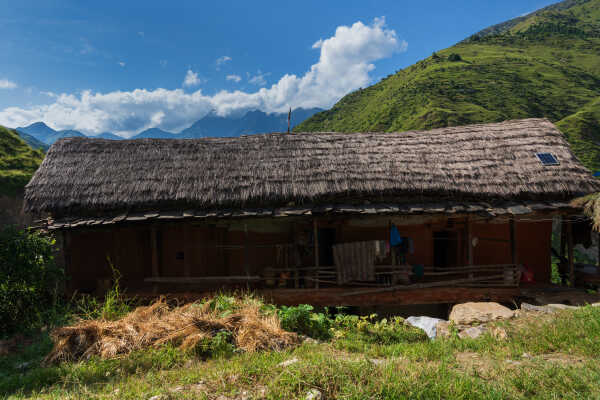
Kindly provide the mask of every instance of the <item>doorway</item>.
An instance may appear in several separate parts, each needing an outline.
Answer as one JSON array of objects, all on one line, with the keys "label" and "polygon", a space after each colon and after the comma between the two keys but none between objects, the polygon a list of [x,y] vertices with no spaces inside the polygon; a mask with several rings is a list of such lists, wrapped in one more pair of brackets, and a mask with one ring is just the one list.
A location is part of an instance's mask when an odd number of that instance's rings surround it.
[{"label": "doorway", "polygon": [[447,231],[439,231],[433,233],[434,263],[434,267],[441,268],[452,268],[458,266],[458,245],[459,241],[458,232],[445,230]]}]

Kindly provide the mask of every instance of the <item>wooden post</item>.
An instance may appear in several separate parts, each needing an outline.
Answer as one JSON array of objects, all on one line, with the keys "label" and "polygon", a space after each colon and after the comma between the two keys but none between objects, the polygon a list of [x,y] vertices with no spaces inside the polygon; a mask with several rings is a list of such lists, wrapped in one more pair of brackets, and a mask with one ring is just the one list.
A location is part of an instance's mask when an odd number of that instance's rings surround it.
[{"label": "wooden post", "polygon": [[184,250],[184,277],[191,277],[191,239],[190,228],[189,223],[183,222]]},{"label": "wooden post", "polygon": [[249,275],[250,271],[249,270],[249,265],[248,244],[248,231],[247,224],[244,224],[244,236],[243,257],[243,263],[244,271],[246,275]]},{"label": "wooden post", "polygon": [[[62,250],[63,254],[64,270],[68,277],[72,273],[71,266],[71,233],[67,230],[62,230]],[[69,284],[68,285],[70,294],[76,289],[73,284],[71,280],[68,280]]]},{"label": "wooden post", "polygon": [[471,223],[469,218],[467,216],[465,223],[466,230],[465,237],[466,235],[467,248],[467,265],[471,266],[472,264],[473,266],[473,251],[472,242]]},{"label": "wooden post", "polygon": [[598,239],[597,244],[598,256],[597,263],[599,269],[600,267],[600,233],[598,233]]},{"label": "wooden post", "polygon": [[510,239],[511,261],[511,263],[515,265],[518,263],[516,245],[516,235],[515,222],[514,217],[511,216],[509,221]]},{"label": "wooden post", "polygon": [[[158,248],[158,236],[156,227],[152,227],[151,230],[150,240],[151,242],[151,253],[152,273],[152,277],[159,277],[159,271]],[[156,294],[158,291],[158,286],[155,282],[152,287],[153,294]]]},{"label": "wooden post", "polygon": [[[317,221],[315,218],[313,221],[313,233],[314,249],[315,267],[319,267],[319,255],[318,234],[318,226]],[[319,271],[317,268],[316,273],[315,287],[318,289],[319,287]]]},{"label": "wooden post", "polygon": [[152,226],[151,231],[151,252],[152,274],[153,277],[159,277],[158,249],[157,242],[158,241],[157,234],[157,228]]},{"label": "wooden post", "polygon": [[565,268],[567,267],[562,260],[566,259],[566,253],[567,237],[566,239],[567,233],[567,224],[565,220],[564,216],[561,216],[560,251],[559,270],[559,274],[561,281],[561,285],[565,285],[567,276]]},{"label": "wooden post", "polygon": [[574,286],[575,282],[574,260],[573,247],[572,223],[572,222],[568,220],[567,225],[567,249],[568,253],[569,275],[569,286]]}]

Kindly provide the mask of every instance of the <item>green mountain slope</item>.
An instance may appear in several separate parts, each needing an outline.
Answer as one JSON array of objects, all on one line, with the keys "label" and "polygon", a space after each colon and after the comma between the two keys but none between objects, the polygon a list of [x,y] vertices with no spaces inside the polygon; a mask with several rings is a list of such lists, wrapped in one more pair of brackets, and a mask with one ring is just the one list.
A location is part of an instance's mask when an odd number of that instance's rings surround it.
[{"label": "green mountain slope", "polygon": [[433,128],[532,117],[546,117],[555,122],[564,130],[577,155],[589,168],[600,169],[600,131],[592,129],[599,124],[597,100],[600,96],[600,0],[569,0],[531,14],[487,29],[457,44],[388,77],[373,86],[348,94],[329,110],[317,114],[296,127],[294,131],[398,131]]},{"label": "green mountain slope", "polygon": [[13,195],[23,189],[43,159],[43,152],[40,150],[34,150],[19,136],[17,132],[0,126],[0,195]]}]

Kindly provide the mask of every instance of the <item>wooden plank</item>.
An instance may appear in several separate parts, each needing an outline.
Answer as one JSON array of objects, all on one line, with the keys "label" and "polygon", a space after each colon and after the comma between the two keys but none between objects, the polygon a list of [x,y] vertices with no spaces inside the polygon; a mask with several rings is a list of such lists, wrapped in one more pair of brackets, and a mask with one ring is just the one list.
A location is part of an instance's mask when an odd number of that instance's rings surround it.
[{"label": "wooden plank", "polygon": [[158,248],[158,236],[156,227],[152,227],[150,236],[151,246],[151,253],[152,275],[154,277],[159,277],[159,271]]},{"label": "wooden plank", "polygon": [[210,276],[208,277],[153,277],[145,278],[143,282],[158,283],[179,283],[183,284],[212,283],[218,282],[219,283],[253,282],[262,280],[260,276]]},{"label": "wooden plank", "polygon": [[467,217],[466,222],[465,220],[465,225],[466,235],[465,233],[467,248],[467,265],[471,266],[472,264],[473,266],[473,256],[472,235],[471,222],[470,218]]},{"label": "wooden plank", "polygon": [[[320,263],[319,262],[319,255],[318,234],[318,226],[316,218],[314,219],[313,220],[313,233],[314,251],[315,267],[319,267]],[[319,282],[317,280],[315,283],[315,286],[318,290],[319,286]],[[318,275],[318,270],[317,272],[317,277]]]},{"label": "wooden plank", "polygon": [[426,288],[414,290],[403,290],[354,296],[341,296],[350,289],[337,287],[322,289],[301,289],[297,290],[289,289],[280,289],[262,290],[257,292],[268,301],[278,304],[288,305],[307,304],[318,306],[360,306],[425,304],[458,303],[473,301],[494,301],[504,303],[510,303],[521,295],[520,289],[513,287],[489,287],[484,288],[470,287],[446,287]]},{"label": "wooden plank", "polygon": [[573,243],[572,222],[568,220],[567,225],[567,247],[568,253],[569,275],[569,286],[574,286],[575,282],[574,260],[573,247]]},{"label": "wooden plank", "polygon": [[378,293],[390,291],[407,290],[436,287],[440,287],[471,283],[481,281],[487,281],[485,280],[504,278],[503,274],[497,275],[476,278],[467,278],[427,283],[422,283],[407,285],[397,285],[395,286],[382,288],[365,290],[361,291],[348,292],[341,295],[345,297],[350,296]]},{"label": "wooden plank", "polygon": [[511,260],[512,264],[517,264],[517,260],[516,239],[516,233],[515,222],[514,217],[511,216],[509,220],[510,242],[511,256]]},{"label": "wooden plank", "polygon": [[184,276],[188,277],[191,276],[191,260],[192,256],[191,243],[191,234],[190,229],[191,229],[189,224],[184,222],[183,228],[184,244]]}]

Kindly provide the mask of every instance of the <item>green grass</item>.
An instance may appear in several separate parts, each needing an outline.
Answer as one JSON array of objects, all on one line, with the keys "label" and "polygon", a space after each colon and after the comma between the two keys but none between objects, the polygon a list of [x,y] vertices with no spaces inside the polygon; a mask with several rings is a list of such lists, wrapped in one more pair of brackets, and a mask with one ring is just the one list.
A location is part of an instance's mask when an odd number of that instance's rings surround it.
[{"label": "green grass", "polygon": [[[360,399],[441,398],[452,399],[563,398],[600,398],[600,307],[588,306],[575,311],[568,310],[552,315],[524,318],[497,324],[506,328],[509,340],[498,340],[489,335],[473,340],[452,339],[429,341],[395,321],[378,322],[367,317],[339,317],[333,324],[332,338],[322,343],[302,345],[289,351],[248,354],[230,353],[204,361],[192,351],[184,352],[169,346],[138,352],[119,358],[107,360],[97,359],[42,368],[40,362],[51,346],[47,334],[42,334],[20,353],[0,358],[0,397],[53,399],[60,398],[78,398],[135,399],[161,395],[168,399],[189,398],[215,398],[219,395],[235,398],[245,393],[256,396],[263,393],[267,399],[283,399],[303,398],[310,389],[318,389],[327,398]],[[277,364],[296,357],[299,361],[283,368]],[[19,370],[16,366],[24,362],[32,363],[24,370]],[[195,391],[191,385],[202,383],[202,391]]]},{"label": "green grass", "polygon": [[29,181],[43,159],[44,153],[40,150],[35,150],[25,143],[14,130],[8,129],[0,126],[0,195],[7,195],[11,196],[20,192]]},{"label": "green grass", "polygon": [[[600,0],[573,1],[570,8],[543,12],[492,34],[473,37],[385,78],[373,86],[348,94],[329,110],[316,114],[296,127],[294,131],[338,131],[343,132],[424,130],[439,127],[491,122],[532,117],[545,117],[559,124],[577,155],[588,168],[600,169],[600,131],[595,129],[600,123],[597,100],[600,96]],[[450,54],[458,54],[462,61],[449,61]]]}]

